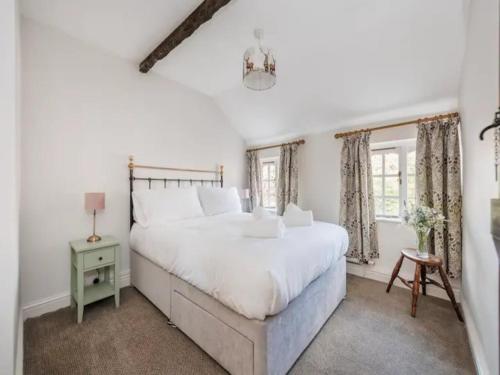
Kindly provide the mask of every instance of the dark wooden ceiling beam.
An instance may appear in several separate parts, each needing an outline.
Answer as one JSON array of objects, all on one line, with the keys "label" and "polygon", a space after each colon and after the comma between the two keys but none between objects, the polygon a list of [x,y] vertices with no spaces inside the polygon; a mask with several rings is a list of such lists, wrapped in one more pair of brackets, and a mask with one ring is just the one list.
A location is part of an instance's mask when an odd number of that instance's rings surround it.
[{"label": "dark wooden ceiling beam", "polygon": [[167,55],[187,38],[192,35],[194,31],[200,27],[204,23],[210,20],[219,9],[228,4],[231,0],[204,0],[164,41],[163,41],[140,63],[139,68],[141,72],[146,73],[153,67],[156,62],[162,59]]}]

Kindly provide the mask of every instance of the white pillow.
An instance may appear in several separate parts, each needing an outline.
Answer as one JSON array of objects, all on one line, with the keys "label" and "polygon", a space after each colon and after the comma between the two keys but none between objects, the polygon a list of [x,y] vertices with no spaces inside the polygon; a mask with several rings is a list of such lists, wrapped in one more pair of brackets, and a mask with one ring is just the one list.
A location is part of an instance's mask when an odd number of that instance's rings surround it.
[{"label": "white pillow", "polygon": [[290,202],[286,207],[283,216],[283,221],[287,227],[304,226],[313,226],[313,215],[312,211],[304,211],[296,205]]},{"label": "white pillow", "polygon": [[132,193],[134,208],[134,218],[137,223],[144,227],[154,224],[162,224],[170,221],[203,216],[203,211],[198,198],[197,192],[195,187],[187,188],[172,188],[153,190],[139,190]]},{"label": "white pillow", "polygon": [[290,203],[289,202],[285,208],[284,215],[288,213],[292,213],[303,212],[303,211],[300,207],[295,204],[291,202]]},{"label": "white pillow", "polygon": [[242,211],[240,198],[237,190],[235,187],[227,188],[220,188],[198,187],[198,193],[200,202],[204,212],[208,216],[226,213],[241,213]]}]

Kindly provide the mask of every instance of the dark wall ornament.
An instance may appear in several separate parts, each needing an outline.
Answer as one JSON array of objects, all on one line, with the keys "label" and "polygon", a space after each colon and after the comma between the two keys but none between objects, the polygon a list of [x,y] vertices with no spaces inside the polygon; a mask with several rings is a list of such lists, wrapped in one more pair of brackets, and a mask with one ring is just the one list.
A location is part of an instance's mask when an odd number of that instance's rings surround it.
[{"label": "dark wall ornament", "polygon": [[500,106],[499,108],[499,112],[498,110],[495,114],[494,120],[492,124],[486,127],[481,131],[479,136],[480,140],[484,140],[484,133],[491,129],[500,127]]},{"label": "dark wall ornament", "polygon": [[485,127],[480,133],[479,137],[481,141],[484,140],[484,134],[491,129],[495,129],[495,180],[498,181],[498,170],[500,163],[500,106],[499,109],[495,114],[493,123]]}]

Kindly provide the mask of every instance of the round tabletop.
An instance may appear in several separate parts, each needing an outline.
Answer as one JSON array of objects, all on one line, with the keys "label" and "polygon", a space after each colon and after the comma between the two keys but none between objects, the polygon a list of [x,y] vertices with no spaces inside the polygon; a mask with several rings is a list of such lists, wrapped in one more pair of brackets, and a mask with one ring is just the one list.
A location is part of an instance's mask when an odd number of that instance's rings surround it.
[{"label": "round tabletop", "polygon": [[430,266],[438,266],[442,265],[442,260],[440,257],[433,255],[429,254],[428,258],[419,257],[416,251],[417,250],[408,248],[401,251],[402,255],[408,259],[418,263],[423,264]]}]

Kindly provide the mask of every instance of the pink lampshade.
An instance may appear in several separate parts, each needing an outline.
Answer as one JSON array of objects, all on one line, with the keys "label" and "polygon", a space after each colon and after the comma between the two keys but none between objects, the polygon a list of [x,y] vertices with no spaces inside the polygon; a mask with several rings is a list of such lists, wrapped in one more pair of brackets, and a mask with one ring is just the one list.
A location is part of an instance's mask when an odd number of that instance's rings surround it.
[{"label": "pink lampshade", "polygon": [[105,193],[101,192],[92,192],[90,193],[85,193],[85,209],[90,211],[97,210],[103,210],[105,207]]}]

